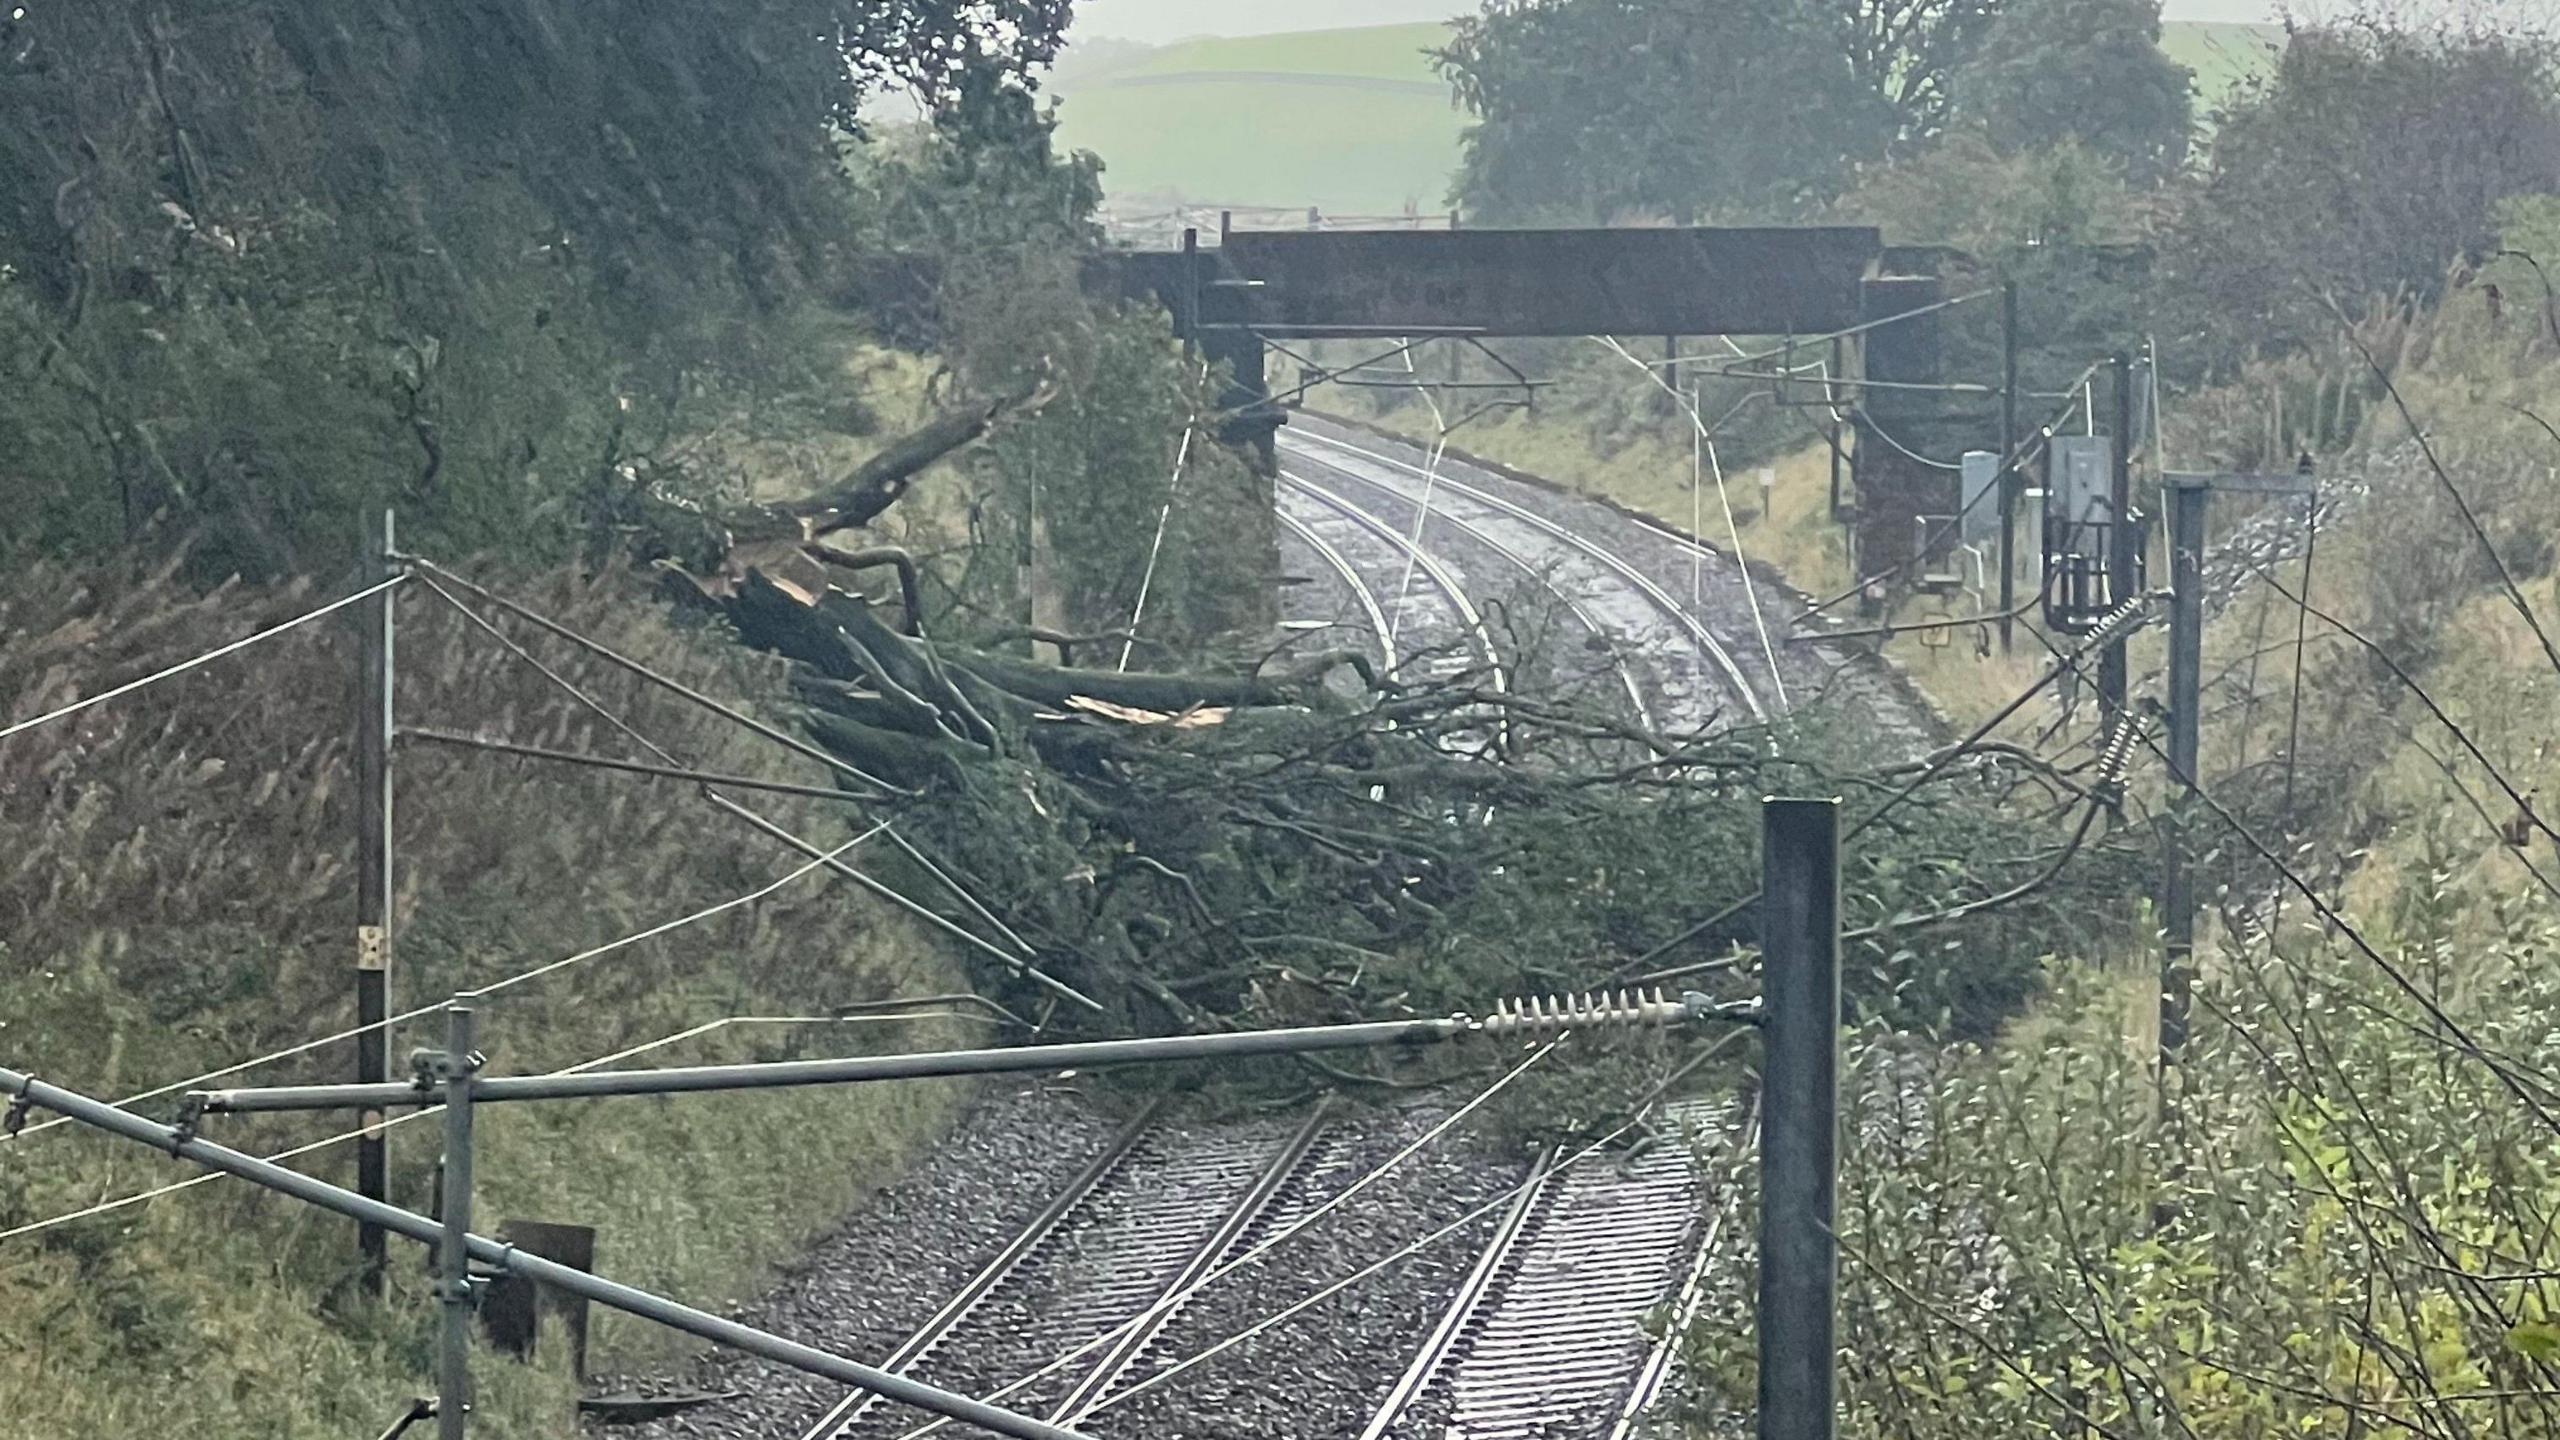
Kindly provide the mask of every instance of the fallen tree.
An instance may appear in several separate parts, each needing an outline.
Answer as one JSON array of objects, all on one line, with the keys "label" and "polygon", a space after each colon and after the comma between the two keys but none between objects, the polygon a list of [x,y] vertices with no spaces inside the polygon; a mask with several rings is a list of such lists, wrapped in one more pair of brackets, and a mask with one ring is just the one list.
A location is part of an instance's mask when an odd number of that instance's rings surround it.
[{"label": "fallen tree", "polygon": [[[1148,1025],[1342,1018],[1472,1007],[1501,992],[1586,986],[1715,912],[1756,874],[1757,796],[1781,790],[1853,788],[1858,769],[1808,727],[1775,746],[1763,730],[1658,735],[1577,703],[1523,694],[1484,671],[1381,673],[1344,655],[1275,656],[1235,673],[1126,673],[1041,663],[922,633],[862,596],[748,570],[717,604],[745,643],[790,658],[805,731],[838,760],[904,793],[899,822],[1037,953],[1027,958]],[[1924,913],[2001,889],[2054,854],[1967,786],[1903,806],[1857,869],[1852,909],[1875,919]],[[2031,949],[1910,951],[1885,928],[1857,988],[1908,1018],[1975,1029],[2016,1004],[2036,983]],[[2016,920],[2042,925],[2087,923],[2089,889],[2067,883],[2018,904]],[[2011,914],[1972,916],[1940,933],[1999,937]],[[2098,846],[2081,862],[2099,889],[2122,879]],[[1748,924],[1700,936],[1686,959],[1747,936]]]}]

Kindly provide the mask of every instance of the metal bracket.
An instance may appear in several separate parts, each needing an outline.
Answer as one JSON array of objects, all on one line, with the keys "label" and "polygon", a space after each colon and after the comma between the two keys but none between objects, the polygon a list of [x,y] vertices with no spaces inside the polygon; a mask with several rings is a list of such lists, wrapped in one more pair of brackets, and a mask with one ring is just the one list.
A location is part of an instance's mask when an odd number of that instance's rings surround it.
[{"label": "metal bracket", "polygon": [[25,1079],[25,1083],[13,1097],[0,1117],[0,1134],[13,1139],[22,1133],[32,1109],[31,1087],[38,1077],[30,1072]]},{"label": "metal bracket", "polygon": [[2195,488],[2223,494],[2257,494],[2311,496],[2317,492],[2317,477],[2311,470],[2303,469],[2292,473],[2163,472],[2162,480],[2171,488]]},{"label": "metal bracket", "polygon": [[380,972],[388,969],[388,936],[385,926],[365,925],[357,928],[357,950],[356,969],[361,972]]},{"label": "metal bracket", "polygon": [[204,1113],[204,1103],[201,1096],[191,1094],[184,1101],[170,1133],[168,1148],[173,1159],[181,1158],[184,1147],[197,1138]]},{"label": "metal bracket", "polygon": [[419,1048],[410,1053],[411,1086],[423,1096],[431,1094],[453,1079],[476,1074],[487,1065],[486,1053],[474,1050],[456,1060],[448,1051],[432,1048]]}]

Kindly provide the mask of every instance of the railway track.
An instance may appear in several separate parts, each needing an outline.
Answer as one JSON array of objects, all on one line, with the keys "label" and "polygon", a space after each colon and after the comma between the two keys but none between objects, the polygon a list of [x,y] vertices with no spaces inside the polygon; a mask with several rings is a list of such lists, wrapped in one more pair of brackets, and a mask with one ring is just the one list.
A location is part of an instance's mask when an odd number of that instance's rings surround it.
[{"label": "railway track", "polygon": [[[1540,1161],[1435,1330],[1363,1429],[1358,1440],[1436,1440],[1442,1433],[1486,1440],[1627,1440],[1663,1388],[1676,1360],[1671,1341],[1647,1337],[1645,1321],[1669,1303],[1676,1311],[1693,1306],[1718,1236],[1722,1213],[1701,1232],[1695,1153],[1687,1143],[1668,1143],[1617,1166],[1597,1160],[1561,1169],[1552,1152]],[[1718,1124],[1725,1105],[1695,1100],[1667,1106],[1662,1114],[1685,1137]]]},{"label": "railway track", "polygon": [[[1535,560],[1490,535],[1467,528],[1469,540],[1496,555],[1530,583],[1547,592],[1607,652],[1609,673],[1622,690],[1633,718],[1641,728],[1652,729],[1655,717],[1634,669],[1618,651],[1617,640],[1582,597],[1575,595]],[[1337,491],[1322,490],[1313,480],[1284,468],[1281,475],[1283,524],[1289,523],[1288,497],[1293,495],[1316,499],[1321,505],[1346,513],[1357,510],[1362,527],[1391,536],[1399,549],[1415,550],[1414,538],[1376,511],[1348,500]],[[1438,569],[1449,583],[1457,583],[1443,563]],[[1361,583],[1362,592],[1371,596],[1370,608],[1376,609],[1373,590]]]},{"label": "railway track", "polygon": [[[1384,673],[1393,672],[1397,663],[1389,622],[1372,589],[1344,552],[1315,524],[1293,512],[1284,497],[1276,513],[1281,524],[1339,580],[1347,596],[1362,613],[1362,620],[1376,649]],[[1328,622],[1321,617],[1309,622],[1320,625]],[[1342,624],[1338,616],[1331,623]]]},{"label": "railway track", "polygon": [[[1507,670],[1481,614],[1458,573],[1383,517],[1327,487],[1283,471],[1280,500],[1283,522],[1325,545],[1321,553],[1353,589],[1375,627],[1391,670],[1413,655],[1434,678],[1444,678],[1481,665],[1489,669],[1497,690],[1507,683]],[[1391,573],[1401,577],[1408,569],[1423,585],[1382,601],[1371,577]],[[1406,616],[1415,610],[1419,616],[1408,625]]]},{"label": "railway track", "polygon": [[[1006,1397],[1008,1407],[1071,1424],[1153,1370],[1161,1333],[1181,1312],[1180,1294],[1216,1265],[1297,1212],[1307,1185],[1322,1172],[1329,1111],[1321,1103],[1300,1121],[1192,1133],[1169,1121],[1161,1101],[1137,1117],[883,1363],[883,1368],[974,1394],[986,1394],[1071,1352],[1078,1358]],[[869,1440],[937,1430],[871,1392],[855,1392],[802,1432],[801,1440]]]},{"label": "railway track", "polygon": [[[1429,490],[1431,520],[1533,574],[1568,599],[1578,619],[1604,640],[1640,706],[1679,725],[1706,724],[1726,701],[1737,704],[1752,720],[1766,720],[1769,708],[1733,654],[1702,618],[1642,569],[1605,547],[1526,506],[1463,479],[1311,429],[1294,426],[1281,431],[1282,455],[1298,467],[1294,475],[1284,463],[1283,477],[1300,486],[1312,483],[1304,471],[1320,470],[1327,481],[1345,480],[1388,498],[1391,504],[1416,512]],[[1406,531],[1388,523],[1400,540]]]}]

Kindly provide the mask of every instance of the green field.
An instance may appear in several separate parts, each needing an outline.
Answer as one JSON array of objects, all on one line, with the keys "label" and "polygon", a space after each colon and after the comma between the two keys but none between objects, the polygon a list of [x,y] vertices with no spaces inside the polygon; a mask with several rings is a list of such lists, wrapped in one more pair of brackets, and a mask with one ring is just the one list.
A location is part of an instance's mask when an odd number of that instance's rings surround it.
[{"label": "green field", "polygon": [[1442,210],[1464,120],[1423,53],[1446,33],[1440,25],[1419,24],[1193,41],[1162,47],[1106,69],[1061,77],[1061,143],[1100,154],[1107,166],[1105,183],[1117,205],[1163,202],[1319,208],[1340,215]]},{"label": "green field", "polygon": [[[1115,209],[1136,210],[1179,204],[1319,208],[1331,215],[1374,215],[1443,210],[1465,118],[1424,53],[1446,33],[1438,24],[1406,24],[1239,38],[1207,38],[1152,49],[1102,65],[1066,68],[1052,88],[1061,98],[1061,142],[1102,156]],[[2210,110],[2240,77],[2263,66],[2282,33],[2272,27],[2174,22],[2166,27],[2164,49],[2196,72],[2200,111]]]}]

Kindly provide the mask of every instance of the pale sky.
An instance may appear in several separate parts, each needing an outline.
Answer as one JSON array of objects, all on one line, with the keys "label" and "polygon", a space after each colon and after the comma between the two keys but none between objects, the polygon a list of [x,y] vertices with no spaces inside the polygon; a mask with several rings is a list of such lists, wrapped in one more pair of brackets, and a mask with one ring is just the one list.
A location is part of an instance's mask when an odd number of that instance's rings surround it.
[{"label": "pale sky", "polygon": [[[1114,37],[1161,43],[1204,34],[1239,35],[1443,19],[1477,8],[1466,0],[1085,0],[1077,6],[1071,38]],[[2276,0],[2167,0],[2166,13],[2170,19],[2258,22],[2274,18]]]}]

